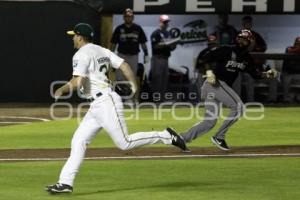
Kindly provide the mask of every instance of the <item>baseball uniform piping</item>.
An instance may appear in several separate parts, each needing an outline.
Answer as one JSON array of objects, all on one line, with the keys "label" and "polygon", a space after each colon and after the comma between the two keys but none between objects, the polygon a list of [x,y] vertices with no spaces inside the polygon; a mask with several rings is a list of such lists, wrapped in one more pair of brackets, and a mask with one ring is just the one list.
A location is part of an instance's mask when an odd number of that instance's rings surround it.
[{"label": "baseball uniform piping", "polygon": [[[231,120],[231,122],[227,124],[226,128],[225,126],[223,130],[228,129],[234,122],[235,124],[235,121],[239,118],[236,118],[237,116],[239,115],[237,114],[238,115],[234,116],[235,120]],[[230,93],[220,84],[220,85],[225,92],[231,97],[236,104],[238,104],[238,103]]]},{"label": "baseball uniform piping", "polygon": [[128,143],[129,143],[141,140],[149,139],[154,138],[165,139],[167,140],[172,138],[170,137],[171,138],[166,138],[158,136],[159,137],[154,137],[142,138],[134,140],[128,140],[125,133],[122,125],[120,119],[119,115],[117,111],[115,103],[111,95],[109,93],[109,97],[111,98],[113,105],[115,111],[117,115],[119,125],[120,125],[123,135],[123,136]]}]

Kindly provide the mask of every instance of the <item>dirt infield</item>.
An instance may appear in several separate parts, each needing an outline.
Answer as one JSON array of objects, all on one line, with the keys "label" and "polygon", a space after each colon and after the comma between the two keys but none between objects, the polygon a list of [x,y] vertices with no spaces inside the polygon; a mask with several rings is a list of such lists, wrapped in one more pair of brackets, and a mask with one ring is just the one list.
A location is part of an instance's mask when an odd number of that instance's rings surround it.
[{"label": "dirt infield", "polygon": [[[58,106],[51,110],[51,105],[43,104],[0,104],[0,126],[4,126],[20,124],[24,124],[52,120],[52,116],[61,118],[68,117],[76,117],[77,115],[76,104],[75,106],[71,108],[64,106],[58,107],[60,106]],[[81,111],[87,111],[85,110],[87,109],[83,110]],[[84,112],[82,112],[83,116]]]},{"label": "dirt infield", "polygon": [[[234,147],[229,151],[222,151],[215,147],[203,148],[205,147],[193,147],[191,153],[181,153],[177,148],[169,147],[147,147],[126,151],[122,151],[115,148],[92,148],[87,150],[86,158],[96,158],[100,159],[102,158],[117,159],[128,158],[128,159],[137,157],[142,159],[146,157],[149,158],[155,158],[160,159],[164,158],[193,157],[236,157],[240,156],[242,157],[265,156],[300,156],[300,145],[295,146],[270,146]],[[46,121],[51,120],[51,116],[50,105],[24,104],[26,105],[10,104],[0,104],[0,126],[7,125],[27,123],[32,123],[40,121]],[[65,159],[69,156],[70,149],[20,149],[16,150],[0,150],[0,161],[12,161],[54,159]],[[54,114],[59,117],[70,116],[70,109],[62,108],[56,108]],[[72,116],[76,116],[76,105],[71,111]],[[81,110],[81,114],[84,114],[85,110]]]},{"label": "dirt infield", "polygon": [[[124,158],[124,157],[128,159],[133,158],[154,158],[159,159],[168,158],[201,157],[252,157],[285,156],[300,156],[300,146],[259,146],[257,147],[235,147],[228,151],[222,151],[216,148],[212,147],[207,148],[197,147],[193,147],[191,153],[183,153],[179,152],[177,148],[155,147],[148,147],[125,151],[118,150],[117,148],[92,148],[87,150],[86,158],[105,159],[120,159]],[[57,160],[65,159],[69,156],[70,149],[19,149],[17,150],[0,150],[0,161],[15,161],[38,160],[52,160],[59,159]]]}]

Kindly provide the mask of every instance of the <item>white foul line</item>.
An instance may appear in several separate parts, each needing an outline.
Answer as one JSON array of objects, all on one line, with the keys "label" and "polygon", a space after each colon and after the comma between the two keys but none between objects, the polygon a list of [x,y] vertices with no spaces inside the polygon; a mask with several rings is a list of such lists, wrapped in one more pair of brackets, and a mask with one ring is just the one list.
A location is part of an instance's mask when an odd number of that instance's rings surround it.
[{"label": "white foul line", "polygon": [[0,122],[0,124],[28,124],[33,122],[23,122],[19,121],[17,122]]},{"label": "white foul line", "polygon": [[[21,116],[0,116],[0,118],[9,119],[26,119],[33,120],[42,121],[46,122],[51,120],[48,119],[42,118],[33,117]],[[26,122],[18,121],[14,122],[10,121],[0,121],[0,124],[28,124],[33,122]]]},{"label": "white foul line", "polygon": [[[250,158],[261,157],[276,157],[293,156],[297,157],[300,156],[300,153],[276,153],[272,154],[224,154],[204,155],[177,155],[147,156],[125,156],[97,157],[88,157],[84,159],[87,160],[121,160],[132,159],[136,160],[141,159],[166,159],[187,158],[236,158],[234,157],[243,158],[247,158],[252,157]],[[65,160],[68,158],[2,158],[4,159],[0,159],[0,161],[58,161]]]}]

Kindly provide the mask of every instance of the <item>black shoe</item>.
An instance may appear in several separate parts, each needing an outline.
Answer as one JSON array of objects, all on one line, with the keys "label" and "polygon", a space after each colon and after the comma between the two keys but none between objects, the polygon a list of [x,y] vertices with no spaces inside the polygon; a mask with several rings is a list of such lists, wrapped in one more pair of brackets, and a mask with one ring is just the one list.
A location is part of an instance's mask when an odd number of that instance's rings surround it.
[{"label": "black shoe", "polygon": [[180,148],[183,151],[181,152],[187,153],[192,151],[188,148],[187,147],[184,140],[180,135],[176,133],[176,131],[171,128],[167,127],[166,129],[170,134],[172,138],[172,145],[173,145]]},{"label": "black shoe", "polygon": [[228,148],[226,141],[223,139],[219,139],[213,136],[212,138],[211,136],[211,141],[219,148],[223,150],[227,151],[229,150],[229,146]]},{"label": "black shoe", "polygon": [[65,184],[57,183],[58,184],[50,185],[46,186],[45,190],[52,194],[65,193],[72,193],[73,189],[73,187],[69,185]]}]

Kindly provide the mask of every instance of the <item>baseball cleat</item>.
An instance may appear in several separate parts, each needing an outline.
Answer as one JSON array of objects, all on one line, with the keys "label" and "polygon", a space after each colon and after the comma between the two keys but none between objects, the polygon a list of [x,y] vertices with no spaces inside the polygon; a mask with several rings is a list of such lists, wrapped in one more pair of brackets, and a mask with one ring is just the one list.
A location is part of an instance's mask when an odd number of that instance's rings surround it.
[{"label": "baseball cleat", "polygon": [[230,149],[227,144],[225,140],[223,139],[219,139],[213,136],[212,138],[211,136],[211,141],[219,148],[226,151],[230,150]]},{"label": "baseball cleat", "polygon": [[167,127],[166,130],[170,133],[172,141],[172,145],[173,145],[180,148],[182,151],[182,152],[186,153],[191,152],[189,148],[187,147],[185,142],[183,138],[178,133],[177,135],[176,131],[169,127]]},{"label": "baseball cleat", "polygon": [[50,193],[53,194],[68,193],[72,193],[73,191],[73,187],[69,185],[65,184],[57,183],[58,184],[50,185],[46,186],[45,190]]}]

